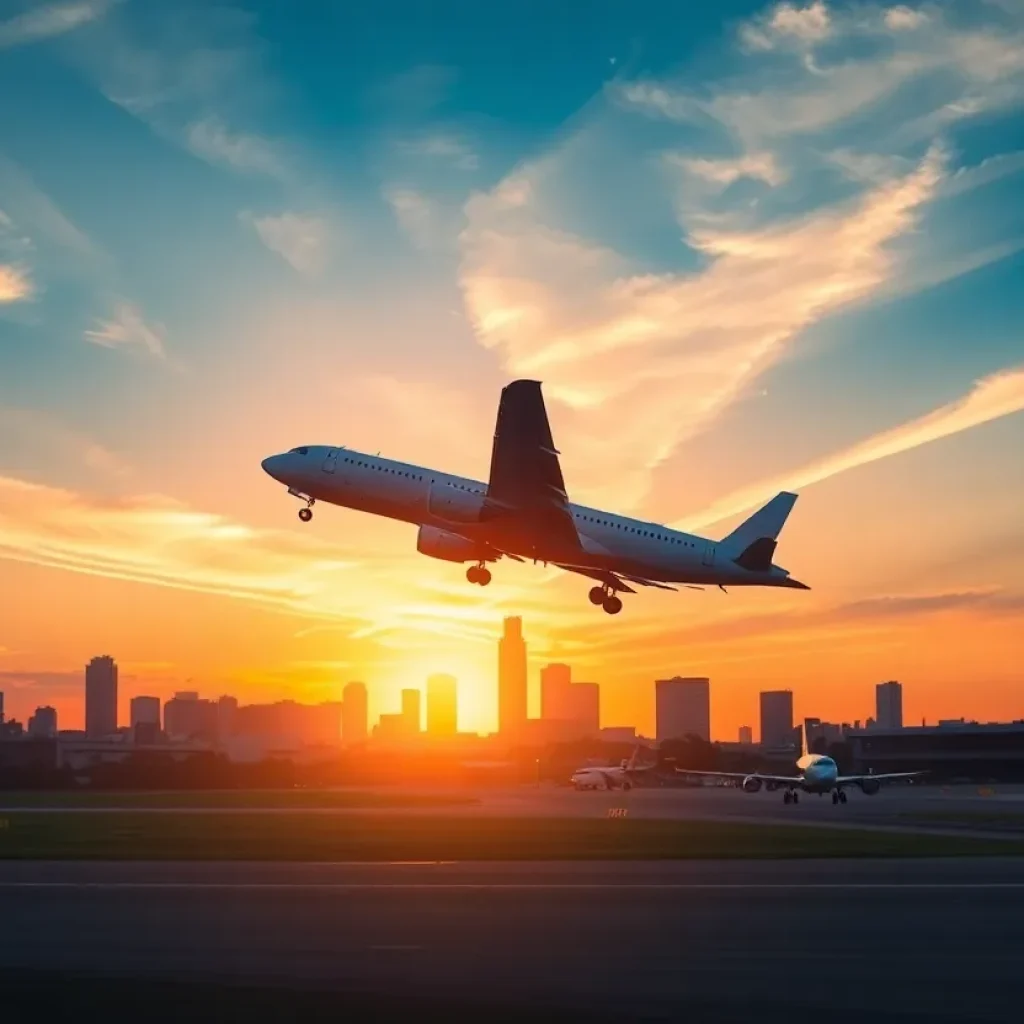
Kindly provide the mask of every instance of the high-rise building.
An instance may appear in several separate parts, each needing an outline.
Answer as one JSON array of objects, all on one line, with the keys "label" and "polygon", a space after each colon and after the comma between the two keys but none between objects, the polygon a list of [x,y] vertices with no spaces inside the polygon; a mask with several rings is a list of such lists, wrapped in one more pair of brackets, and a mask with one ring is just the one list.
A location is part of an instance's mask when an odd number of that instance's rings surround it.
[{"label": "high-rise building", "polygon": [[368,734],[368,706],[366,685],[361,682],[349,682],[344,688],[342,706],[342,741],[348,744],[365,742]]},{"label": "high-rise building", "polygon": [[784,748],[792,746],[794,742],[793,703],[792,691],[781,690],[760,692],[760,737],[762,745],[771,748]]},{"label": "high-rise building", "polygon": [[547,721],[557,721],[572,717],[567,713],[571,681],[571,670],[569,665],[555,663],[543,667],[540,674],[541,688],[541,718]]},{"label": "high-rise building", "polygon": [[681,738],[692,735],[710,742],[710,683],[707,677],[675,678],[656,681],[656,735],[658,741]]},{"label": "high-rise building", "polygon": [[165,703],[163,709],[164,730],[170,739],[178,741],[214,740],[217,736],[218,722],[218,704],[208,699],[200,699],[196,691],[182,691],[175,694],[173,698]]},{"label": "high-rise building", "polygon": [[435,737],[445,737],[454,736],[457,732],[457,685],[454,677],[446,674],[436,674],[430,676],[427,681],[426,712],[427,733]]},{"label": "high-rise building", "polygon": [[226,742],[236,733],[236,724],[239,702],[233,695],[222,695],[217,702],[217,736],[220,741]]},{"label": "high-rise building", "polygon": [[3,692],[0,692],[0,725],[3,725],[4,721],[4,696]]},{"label": "high-rise building", "polygon": [[409,734],[418,734],[421,730],[421,694],[418,689],[406,688],[401,691],[401,713],[404,725],[404,731]]},{"label": "high-rise building", "polygon": [[499,731],[502,736],[514,742],[522,738],[526,726],[527,714],[527,660],[526,645],[522,635],[522,621],[520,617],[509,617],[504,619],[504,630],[498,646],[498,707]]},{"label": "high-rise building", "polygon": [[37,707],[34,714],[29,718],[27,730],[30,737],[37,738],[55,738],[58,732],[57,723],[57,712],[52,706]]},{"label": "high-rise building", "polygon": [[161,724],[161,706],[159,698],[152,696],[136,696],[130,700],[130,724],[133,731],[140,724],[148,726],[155,725],[158,732]]},{"label": "high-rise building", "polygon": [[903,727],[902,684],[896,681],[889,681],[876,685],[876,718],[878,727],[886,729],[899,729]]},{"label": "high-rise building", "polygon": [[113,658],[105,655],[93,658],[85,669],[85,715],[86,733],[89,738],[101,739],[116,733],[117,726],[118,670]]},{"label": "high-rise building", "polygon": [[600,691],[598,683],[578,682],[570,685],[567,697],[568,705],[566,718],[571,722],[574,735],[583,738],[597,737],[600,727]]},{"label": "high-rise building", "polygon": [[740,744],[747,745],[753,745],[753,734],[752,727],[744,725],[739,727],[738,740]]}]

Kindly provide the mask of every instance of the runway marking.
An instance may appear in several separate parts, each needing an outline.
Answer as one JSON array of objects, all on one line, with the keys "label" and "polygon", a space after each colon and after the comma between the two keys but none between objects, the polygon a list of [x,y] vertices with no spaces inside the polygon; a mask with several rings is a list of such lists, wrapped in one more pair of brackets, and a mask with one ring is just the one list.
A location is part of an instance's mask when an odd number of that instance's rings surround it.
[{"label": "runway marking", "polygon": [[353,892],[371,890],[394,891],[637,891],[694,891],[698,890],[747,891],[869,891],[873,890],[966,891],[1001,891],[1024,890],[1024,882],[1005,882],[815,883],[721,883],[715,882],[675,883],[509,883],[433,882],[225,882],[161,881],[143,882],[121,881],[24,881],[0,881],[0,890],[29,889],[126,890],[184,890]]}]

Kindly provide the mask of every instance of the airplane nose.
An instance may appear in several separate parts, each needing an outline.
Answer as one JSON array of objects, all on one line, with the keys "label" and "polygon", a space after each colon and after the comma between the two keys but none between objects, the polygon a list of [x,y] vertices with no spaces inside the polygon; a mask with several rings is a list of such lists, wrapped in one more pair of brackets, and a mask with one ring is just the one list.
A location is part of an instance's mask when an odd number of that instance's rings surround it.
[{"label": "airplane nose", "polygon": [[279,480],[279,476],[282,459],[281,455],[273,455],[263,460],[261,464],[262,469],[275,480]]}]

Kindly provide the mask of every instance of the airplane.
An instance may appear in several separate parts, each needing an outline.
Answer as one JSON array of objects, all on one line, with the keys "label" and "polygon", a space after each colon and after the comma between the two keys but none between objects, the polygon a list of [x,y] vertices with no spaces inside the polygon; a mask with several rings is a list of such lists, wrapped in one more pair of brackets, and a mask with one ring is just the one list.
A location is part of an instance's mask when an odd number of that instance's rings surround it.
[{"label": "airplane", "polygon": [[622,760],[619,765],[607,766],[586,766],[573,772],[570,781],[577,790],[594,789],[610,789],[619,788],[628,792],[635,782],[634,773],[653,770],[655,765],[639,765],[640,747],[634,749],[630,758]]},{"label": "airplane", "polygon": [[924,771],[862,775],[840,775],[835,761],[829,756],[808,752],[805,735],[801,745],[801,755],[796,762],[798,774],[789,776],[760,773],[737,773],[676,769],[677,773],[689,776],[739,781],[744,792],[758,793],[764,784],[770,789],[784,788],[783,798],[784,804],[799,803],[799,792],[822,795],[831,793],[833,804],[847,804],[846,787],[856,786],[866,795],[876,795],[884,783],[926,775]]},{"label": "airplane", "polygon": [[492,579],[488,565],[504,558],[550,564],[596,581],[589,593],[591,603],[614,615],[622,611],[621,593],[635,594],[634,585],[667,590],[756,586],[811,589],[772,562],[779,534],[798,496],[783,491],[719,541],[569,502],[539,382],[522,379],[503,387],[499,404],[487,483],[336,446],[304,445],[262,460],[262,469],[305,503],[298,518],[309,523],[317,500],[417,525],[417,550],[426,556],[457,563],[472,563],[465,574],[469,582],[485,587]]}]

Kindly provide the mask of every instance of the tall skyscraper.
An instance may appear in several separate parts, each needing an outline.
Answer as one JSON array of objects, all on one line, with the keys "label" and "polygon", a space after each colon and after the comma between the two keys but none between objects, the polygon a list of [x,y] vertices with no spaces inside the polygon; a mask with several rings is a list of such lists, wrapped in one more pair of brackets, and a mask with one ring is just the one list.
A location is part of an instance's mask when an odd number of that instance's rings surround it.
[{"label": "tall skyscraper", "polygon": [[902,687],[898,681],[889,681],[876,685],[876,718],[878,727],[888,729],[899,729],[903,727]]},{"label": "tall skyscraper", "polygon": [[572,722],[576,734],[583,737],[596,737],[600,730],[600,690],[597,683],[579,682],[571,684],[568,693],[568,713],[566,717]]},{"label": "tall skyscraper", "polygon": [[366,685],[361,682],[350,682],[343,688],[342,725],[342,736],[343,742],[348,744],[365,742],[368,734],[368,706]]},{"label": "tall skyscraper", "polygon": [[792,747],[794,740],[793,707],[793,694],[788,689],[778,691],[764,691],[760,693],[760,736],[762,745],[771,748]]},{"label": "tall skyscraper", "polygon": [[428,734],[435,737],[445,737],[454,736],[457,732],[457,685],[454,677],[446,674],[436,674],[429,677],[427,681],[426,714]]},{"label": "tall skyscraper", "polygon": [[118,668],[113,658],[105,655],[93,658],[85,669],[85,713],[86,733],[89,738],[101,739],[116,733],[117,725]]},{"label": "tall skyscraper", "polygon": [[740,726],[738,740],[740,744],[747,745],[752,745],[753,741],[753,732],[751,726]]},{"label": "tall skyscraper", "polygon": [[710,742],[710,683],[707,677],[675,678],[656,681],[656,733],[658,741],[681,738],[691,734]]},{"label": "tall skyscraper", "polygon": [[403,731],[409,734],[418,734],[421,730],[421,694],[418,689],[406,688],[401,691],[401,713],[403,721]]},{"label": "tall skyscraper", "polygon": [[0,692],[0,725],[3,725],[4,721],[4,696],[3,692]]},{"label": "tall skyscraper", "polygon": [[527,658],[526,645],[522,635],[522,621],[520,617],[509,617],[504,619],[504,631],[498,646],[498,693],[499,731],[502,736],[514,742],[520,740],[524,732],[527,718]]},{"label": "tall skyscraper", "polygon": [[541,683],[541,718],[547,721],[563,720],[571,716],[567,712],[571,683],[571,666],[556,663],[548,665],[541,669],[540,677]]}]

